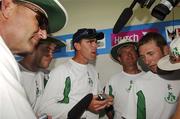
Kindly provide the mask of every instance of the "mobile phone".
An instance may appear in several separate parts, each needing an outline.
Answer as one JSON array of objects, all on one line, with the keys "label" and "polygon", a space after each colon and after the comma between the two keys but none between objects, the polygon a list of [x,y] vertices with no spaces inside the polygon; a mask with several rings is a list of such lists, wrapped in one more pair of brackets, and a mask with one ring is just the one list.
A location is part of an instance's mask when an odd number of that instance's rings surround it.
[{"label": "mobile phone", "polygon": [[107,97],[105,94],[98,94],[98,100],[105,100]]},{"label": "mobile phone", "polygon": [[48,119],[48,115],[46,114],[44,114],[40,116],[39,119]]}]

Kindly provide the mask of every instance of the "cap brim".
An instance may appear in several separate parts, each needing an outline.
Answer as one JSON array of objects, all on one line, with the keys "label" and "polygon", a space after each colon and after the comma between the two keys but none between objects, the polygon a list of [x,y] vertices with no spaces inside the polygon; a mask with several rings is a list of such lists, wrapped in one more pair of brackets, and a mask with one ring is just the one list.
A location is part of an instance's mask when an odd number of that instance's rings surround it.
[{"label": "cap brim", "polygon": [[171,71],[180,69],[180,63],[176,63],[172,64],[169,59],[169,55],[168,55],[164,57],[159,60],[158,64],[158,68],[159,68],[166,71]]},{"label": "cap brim", "polygon": [[24,0],[27,1],[31,2],[39,6],[40,7],[47,13],[48,17],[49,25],[48,29],[48,33],[53,33],[58,31],[64,27],[65,27],[66,23],[67,25],[68,16],[67,18],[67,13],[63,6],[62,6],[58,0]]},{"label": "cap brim", "polygon": [[62,47],[65,47],[66,45],[64,41],[57,39],[53,37],[47,37],[47,39],[44,39],[40,40],[39,44],[40,43],[52,43],[56,44],[58,49]]},{"label": "cap brim", "polygon": [[128,43],[118,44],[112,47],[111,51],[111,55],[112,59],[116,61],[117,62],[119,62],[117,58],[118,56],[117,50],[120,48],[128,45],[131,44],[135,45],[135,47],[137,47],[137,43],[135,42],[126,42]]}]

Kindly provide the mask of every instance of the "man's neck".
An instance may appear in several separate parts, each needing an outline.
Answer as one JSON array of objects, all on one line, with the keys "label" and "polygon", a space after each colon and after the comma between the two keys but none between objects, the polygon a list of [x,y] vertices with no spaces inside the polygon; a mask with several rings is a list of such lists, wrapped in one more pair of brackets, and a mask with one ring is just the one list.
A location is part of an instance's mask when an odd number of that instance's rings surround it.
[{"label": "man's neck", "polygon": [[140,68],[139,70],[138,67],[123,67],[123,71],[129,74],[137,74],[141,72]]},{"label": "man's neck", "polygon": [[22,61],[19,62],[24,68],[28,70],[33,72],[37,72],[39,69],[40,68],[36,67],[36,65],[32,63],[27,63],[22,60]]},{"label": "man's neck", "polygon": [[88,64],[88,61],[85,59],[81,57],[76,56],[71,59],[78,63],[83,64]]}]

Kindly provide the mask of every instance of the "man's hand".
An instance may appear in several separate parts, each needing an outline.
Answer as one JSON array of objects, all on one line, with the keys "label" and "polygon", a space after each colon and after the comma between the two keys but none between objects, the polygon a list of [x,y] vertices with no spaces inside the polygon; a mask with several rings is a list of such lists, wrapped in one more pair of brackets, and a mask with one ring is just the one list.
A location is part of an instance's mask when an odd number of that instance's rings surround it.
[{"label": "man's hand", "polygon": [[36,113],[37,119],[52,119],[52,116],[46,114],[40,115],[42,116],[37,116],[37,115]]},{"label": "man's hand", "polygon": [[52,119],[52,116],[48,115],[48,119]]},{"label": "man's hand", "polygon": [[98,96],[93,96],[93,98],[88,108],[88,110],[92,112],[97,113],[101,110],[107,107],[108,107],[113,104],[113,98],[110,96],[106,96],[108,97],[104,100],[98,100]]}]

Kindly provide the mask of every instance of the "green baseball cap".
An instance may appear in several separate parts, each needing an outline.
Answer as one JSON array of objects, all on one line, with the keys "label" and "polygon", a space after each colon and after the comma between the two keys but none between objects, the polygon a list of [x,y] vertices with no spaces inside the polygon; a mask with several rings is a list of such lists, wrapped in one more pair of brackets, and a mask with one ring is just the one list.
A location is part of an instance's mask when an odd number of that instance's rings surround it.
[{"label": "green baseball cap", "polygon": [[58,31],[62,29],[67,24],[68,18],[67,13],[65,9],[60,3],[58,0],[17,0],[18,3],[18,1],[21,2],[28,3],[36,7],[38,7],[38,9],[39,9],[44,13],[48,20],[48,33],[53,33]]}]

